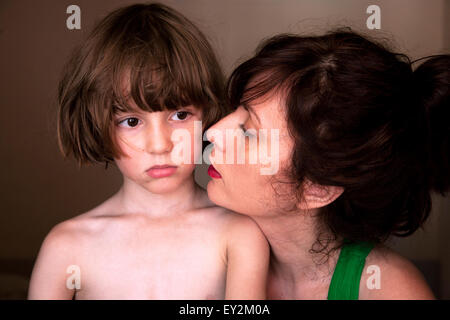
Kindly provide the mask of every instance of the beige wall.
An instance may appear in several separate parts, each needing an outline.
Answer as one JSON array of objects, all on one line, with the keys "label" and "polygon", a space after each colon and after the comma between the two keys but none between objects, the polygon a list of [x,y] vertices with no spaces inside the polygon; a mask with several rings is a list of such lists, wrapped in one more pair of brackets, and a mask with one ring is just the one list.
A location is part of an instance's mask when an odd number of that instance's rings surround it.
[{"label": "beige wall", "polygon": [[[79,170],[72,160],[63,161],[58,152],[55,135],[55,96],[57,83],[61,68],[69,52],[101,17],[118,6],[134,3],[136,1],[103,0],[94,1],[82,0],[4,1],[0,3],[0,78],[1,133],[0,137],[2,166],[0,233],[0,258],[34,258],[45,235],[55,223],[74,216],[94,206],[116,191],[120,187],[121,177],[114,168],[105,170],[99,167],[89,167]],[[215,47],[227,74],[241,61],[251,56],[260,40],[281,32],[316,33],[337,25],[349,25],[360,31],[393,39],[398,49],[415,57],[442,52],[445,47],[450,49],[450,5],[448,0],[393,0],[377,1],[351,0],[209,0],[161,1],[179,10],[199,25],[206,33]],[[394,241],[393,245],[411,259],[441,259],[446,272],[443,276],[446,282],[446,297],[450,299],[450,261],[448,257],[450,218],[450,199],[436,197],[432,216],[424,232],[419,232],[411,238]],[[70,31],[65,28],[66,9],[69,4],[78,4],[82,11],[82,31]],[[381,7],[382,31],[371,31],[366,28],[366,7],[371,4],[377,4]],[[207,180],[203,169],[196,177],[204,186]]]}]

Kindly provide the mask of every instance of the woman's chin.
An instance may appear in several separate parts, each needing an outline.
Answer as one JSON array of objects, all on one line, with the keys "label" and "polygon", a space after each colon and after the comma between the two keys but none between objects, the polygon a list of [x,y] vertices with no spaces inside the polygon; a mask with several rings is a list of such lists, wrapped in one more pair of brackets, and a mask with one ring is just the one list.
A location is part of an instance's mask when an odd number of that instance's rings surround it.
[{"label": "woman's chin", "polygon": [[222,205],[223,197],[223,192],[221,192],[217,182],[215,179],[213,179],[209,181],[206,187],[207,193],[210,200],[217,205],[224,207],[223,203]]}]

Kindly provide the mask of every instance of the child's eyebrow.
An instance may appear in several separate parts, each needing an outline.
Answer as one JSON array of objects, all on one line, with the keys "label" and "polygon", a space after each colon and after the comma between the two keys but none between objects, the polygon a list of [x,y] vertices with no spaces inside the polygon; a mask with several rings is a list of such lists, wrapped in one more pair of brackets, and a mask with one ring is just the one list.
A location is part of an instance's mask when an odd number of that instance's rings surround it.
[{"label": "child's eyebrow", "polygon": [[112,103],[113,111],[117,113],[129,113],[127,112],[134,113],[141,113],[144,111],[139,108],[133,107],[135,106],[129,106],[131,105],[123,106],[116,101]]},{"label": "child's eyebrow", "polygon": [[261,125],[260,120],[260,119],[254,110],[253,107],[246,103],[241,103],[241,104],[245,110],[249,111],[250,113],[254,115],[259,125],[260,123]]},{"label": "child's eyebrow", "polygon": [[201,113],[202,109],[198,107],[195,106],[195,105],[189,104],[191,105],[187,105],[179,108],[180,109],[185,109],[193,111],[200,111]]}]

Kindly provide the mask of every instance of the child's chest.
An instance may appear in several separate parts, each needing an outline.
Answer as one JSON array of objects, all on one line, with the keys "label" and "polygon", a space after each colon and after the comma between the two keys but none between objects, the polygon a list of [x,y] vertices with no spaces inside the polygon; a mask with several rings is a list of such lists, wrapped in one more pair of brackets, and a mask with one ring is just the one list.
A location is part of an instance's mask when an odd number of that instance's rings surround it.
[{"label": "child's chest", "polygon": [[146,230],[139,229],[132,232],[117,232],[114,236],[101,238],[93,242],[91,248],[87,248],[80,267],[81,275],[81,289],[76,294],[76,299],[223,299],[225,292],[226,266],[221,240],[208,232],[198,233],[193,230],[186,232],[181,228],[170,231],[162,229]]}]

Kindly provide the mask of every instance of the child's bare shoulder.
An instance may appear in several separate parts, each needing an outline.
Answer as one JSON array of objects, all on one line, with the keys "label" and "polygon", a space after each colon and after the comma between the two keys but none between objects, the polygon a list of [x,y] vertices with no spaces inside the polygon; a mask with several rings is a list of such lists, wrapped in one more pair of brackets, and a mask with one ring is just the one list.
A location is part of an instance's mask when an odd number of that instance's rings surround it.
[{"label": "child's bare shoulder", "polygon": [[259,242],[266,242],[265,237],[261,230],[254,220],[246,216],[222,207],[216,206],[212,206],[201,209],[202,214],[208,215],[214,224],[221,226],[222,232],[228,243],[231,244],[238,242],[252,241]]},{"label": "child's bare shoulder", "polygon": [[261,232],[257,224],[250,218],[244,215],[235,212],[226,208],[218,206],[213,203],[206,196],[200,207],[196,209],[196,214],[203,215],[214,221],[212,222],[218,223],[225,227],[228,232],[240,233],[241,232]]},{"label": "child's bare shoulder", "polygon": [[231,244],[243,245],[254,246],[261,246],[266,247],[267,243],[265,236],[257,224],[254,220],[246,216],[229,211],[229,219],[227,228],[227,232],[228,242]]},{"label": "child's bare shoulder", "polygon": [[34,269],[44,268],[43,267],[51,265],[50,269],[63,270],[62,267],[74,263],[79,255],[81,244],[84,243],[83,238],[84,231],[82,223],[79,222],[83,219],[76,218],[69,219],[59,223],[52,228],[46,236],[40,247],[38,258]]},{"label": "child's bare shoulder", "polygon": [[216,219],[222,220],[226,223],[232,223],[245,222],[246,221],[251,224],[254,223],[253,220],[248,217],[228,209],[217,205],[209,199],[208,195],[206,191],[202,189],[199,192],[199,198],[196,211],[201,214],[205,214],[210,216]]},{"label": "child's bare shoulder", "polygon": [[83,245],[87,241],[97,234],[97,237],[115,215],[110,212],[111,204],[111,199],[109,199],[98,206],[86,212],[74,217],[61,222],[54,226],[47,235],[43,243],[42,247],[50,247],[54,249],[62,249],[74,251],[78,247]]}]

